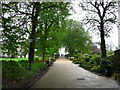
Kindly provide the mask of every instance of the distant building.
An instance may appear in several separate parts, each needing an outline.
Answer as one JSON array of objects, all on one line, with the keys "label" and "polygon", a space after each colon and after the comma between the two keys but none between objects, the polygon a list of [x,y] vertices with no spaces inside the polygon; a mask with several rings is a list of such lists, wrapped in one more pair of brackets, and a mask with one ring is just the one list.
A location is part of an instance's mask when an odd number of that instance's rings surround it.
[{"label": "distant building", "polygon": [[67,52],[65,52],[65,47],[63,47],[59,49],[59,54],[60,56],[64,56],[69,53]]},{"label": "distant building", "polygon": [[101,49],[97,48],[97,44],[96,46],[93,42],[92,44],[92,48],[93,46],[92,53],[93,54],[98,54],[99,55],[101,51]]}]

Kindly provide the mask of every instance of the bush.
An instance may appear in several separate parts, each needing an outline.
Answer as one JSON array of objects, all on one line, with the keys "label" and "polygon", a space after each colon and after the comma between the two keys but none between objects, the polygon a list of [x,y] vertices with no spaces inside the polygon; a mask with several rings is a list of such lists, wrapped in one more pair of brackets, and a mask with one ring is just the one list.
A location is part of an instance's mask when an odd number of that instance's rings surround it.
[{"label": "bush", "polygon": [[96,66],[98,65],[94,65],[91,69],[90,67],[91,71],[100,72],[100,65]]},{"label": "bush", "polygon": [[74,60],[74,57],[70,57],[70,60]]},{"label": "bush", "polygon": [[99,65],[100,63],[101,58],[99,57],[95,57],[93,60],[95,65]]},{"label": "bush", "polygon": [[8,79],[12,81],[18,81],[28,77],[31,76],[37,72],[41,69],[46,67],[46,65],[42,63],[39,63],[35,61],[36,62],[32,63],[32,70],[30,71],[28,70],[29,64],[29,62],[27,61],[2,61],[2,74],[4,78],[4,79]]},{"label": "bush", "polygon": [[77,56],[80,60],[81,59],[85,57],[82,53],[78,53]]},{"label": "bush", "polygon": [[84,62],[82,65],[84,68],[89,69],[93,66],[92,65],[90,62]]},{"label": "bush", "polygon": [[85,59],[80,59],[79,62],[80,65],[78,66],[82,66],[85,61]]},{"label": "bush", "polygon": [[[28,65],[24,65],[22,64],[21,66],[21,63],[13,61],[3,61],[2,64],[2,72],[3,76],[6,76],[4,77],[9,78],[16,81],[17,80],[25,79],[22,77],[25,75],[26,69],[25,68],[27,67],[23,67]],[[25,64],[26,64],[26,63],[25,62]],[[22,76],[21,77],[21,75],[22,75]]]},{"label": "bush", "polygon": [[107,67],[105,66],[111,66],[112,64],[112,62],[106,58],[101,58],[100,63],[100,65]]},{"label": "bush", "polygon": [[90,56],[93,57],[90,59],[94,59],[101,56],[99,55],[95,54]]},{"label": "bush", "polygon": [[73,60],[73,63],[78,64],[80,63],[78,59],[77,58]]},{"label": "bush", "polygon": [[38,61],[42,60],[42,57],[34,57],[34,61]]},{"label": "bush", "polygon": [[[118,62],[115,62],[115,57],[112,56],[104,58],[101,58],[99,55],[95,54],[90,58],[89,55],[84,55],[84,56],[80,53],[77,54],[78,58],[75,59],[74,58],[73,63],[78,64],[80,64],[78,65],[86,69],[91,69],[89,70],[93,71],[104,74],[106,70],[106,66],[114,66],[115,70],[116,69],[119,69],[120,71],[120,66],[119,68],[120,64],[120,62],[118,65]],[[115,66],[116,64],[117,66],[116,68]]]},{"label": "bush", "polygon": [[94,71],[100,73],[105,73],[106,70],[106,66],[111,65],[112,65],[111,61],[109,60],[107,59],[109,58],[103,58],[98,57],[94,58],[94,60],[90,62],[93,62],[93,68],[92,66],[91,71]]}]

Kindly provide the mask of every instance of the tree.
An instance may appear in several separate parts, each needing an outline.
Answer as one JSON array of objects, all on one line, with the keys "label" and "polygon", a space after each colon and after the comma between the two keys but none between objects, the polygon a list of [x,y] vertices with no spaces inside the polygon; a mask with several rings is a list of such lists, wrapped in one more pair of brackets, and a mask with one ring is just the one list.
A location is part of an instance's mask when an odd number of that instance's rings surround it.
[{"label": "tree", "polygon": [[[61,11],[68,10],[68,4],[70,3],[66,2],[67,3],[59,2],[41,2],[43,3],[39,2],[19,2],[21,3],[15,2],[10,2],[6,3],[2,3],[3,7],[4,14],[7,13],[8,14],[9,12],[9,17],[7,19],[13,19],[13,21],[9,20],[11,21],[5,21],[6,18],[5,17],[4,15],[2,16],[4,22],[2,23],[6,23],[6,22],[10,24],[9,26],[11,27],[11,23],[16,29],[20,29],[20,27],[24,28],[21,30],[23,30],[21,33],[20,30],[17,30],[16,35],[19,31],[20,33],[19,37],[18,37],[14,40],[9,42],[17,41],[20,37],[25,35],[26,33],[27,31],[28,35],[27,37],[29,37],[30,42],[29,57],[29,61],[30,63],[33,62],[34,56],[34,52],[36,41],[36,37],[35,37],[37,32],[38,22],[39,14],[43,11],[49,8],[59,8]],[[5,32],[7,31],[6,26],[6,24],[3,24],[3,27]],[[29,26],[26,26],[29,24],[30,25],[30,26]],[[30,28],[30,27],[31,25],[31,27],[31,29],[27,29]],[[9,36],[11,37],[13,36],[11,35]],[[13,31],[12,29],[9,30]],[[4,36],[8,36],[9,35],[6,35]],[[4,31],[3,34],[5,34]],[[14,44],[17,42],[13,43]],[[14,25],[13,23],[14,21]],[[29,23],[27,22],[31,22]],[[22,32],[26,32],[24,33]],[[16,46],[15,48],[17,48]],[[16,18],[13,18],[14,17]]]},{"label": "tree", "polygon": [[84,2],[80,2],[80,4],[79,4],[81,8],[85,11],[87,11],[86,17],[85,17],[84,21],[88,21],[84,23],[86,24],[90,24],[88,25],[90,26],[92,30],[99,30],[101,39],[101,53],[102,53],[101,57],[106,57],[106,51],[105,40],[105,36],[109,36],[109,32],[110,32],[112,28],[112,24],[116,22],[116,17],[115,13],[117,9],[116,10],[117,6],[116,7],[117,3],[117,2],[114,1],[116,0],[107,1],[109,0],[95,0],[93,1],[89,0]]},{"label": "tree", "polygon": [[[9,55],[13,57],[14,57],[19,54],[18,51],[18,50],[21,40],[24,44],[24,42],[26,39],[25,37],[29,36],[27,35],[28,33],[26,30],[26,28],[24,28],[25,24],[24,20],[25,22],[26,18],[23,16],[17,16],[16,13],[13,8],[14,8],[17,3],[11,2],[12,3],[9,3],[5,4],[7,3],[2,3],[2,29],[3,27],[2,32],[2,43],[1,41],[2,45],[2,51],[3,53],[7,53],[7,55]],[[23,23],[20,22],[22,21]]]},{"label": "tree", "polygon": [[63,44],[67,52],[68,50],[69,54],[73,55],[77,53],[75,52],[81,53],[79,52],[84,53],[89,53],[89,52],[91,48],[91,36],[90,38],[89,34],[87,30],[86,32],[82,25],[79,21],[67,20],[68,28],[65,33],[63,41]]},{"label": "tree", "polygon": [[[69,13],[67,8],[65,9],[64,7],[64,10],[62,10],[58,8],[49,8],[45,10],[40,13],[38,21],[40,24],[38,25],[37,32],[37,49],[38,51],[42,51],[43,55],[43,62],[44,62],[46,50],[47,50],[47,53],[49,49],[53,51],[52,48],[53,47],[54,47],[53,41],[54,43],[56,39],[56,38],[52,36],[55,36],[56,32],[57,34],[59,30],[62,30],[62,25],[64,20],[67,15],[70,15],[67,13]],[[39,49],[41,50],[38,50]]]}]

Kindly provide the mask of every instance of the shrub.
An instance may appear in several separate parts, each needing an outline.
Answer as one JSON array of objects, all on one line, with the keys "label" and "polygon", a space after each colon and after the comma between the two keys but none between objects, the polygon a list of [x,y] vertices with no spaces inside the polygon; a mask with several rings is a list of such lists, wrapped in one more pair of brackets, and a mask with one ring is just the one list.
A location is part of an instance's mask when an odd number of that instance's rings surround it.
[{"label": "shrub", "polygon": [[111,66],[112,65],[111,61],[106,58],[101,58],[100,61],[99,65],[97,65],[98,69],[97,67],[96,72],[103,73],[105,73],[106,69],[106,66]]},{"label": "shrub", "polygon": [[115,71],[116,70],[120,71],[120,60],[117,60],[117,56],[111,56],[107,58],[109,58],[109,59],[112,63],[112,67]]},{"label": "shrub", "polygon": [[85,62],[81,65],[85,68],[88,69],[92,67],[92,64],[89,62]]},{"label": "shrub", "polygon": [[79,64],[81,65],[78,66],[82,66],[85,61],[86,60],[82,58],[82,59],[79,60]]},{"label": "shrub", "polygon": [[38,61],[42,60],[42,57],[34,57],[34,61]]},{"label": "shrub", "polygon": [[78,64],[79,64],[79,60],[77,58],[73,60],[73,63]]},{"label": "shrub", "polygon": [[99,55],[95,54],[90,56],[92,56],[91,60],[92,59],[94,59],[101,56]]},{"label": "shrub", "polygon": [[32,62],[32,70],[30,71],[29,69],[28,71],[29,63],[28,61],[2,61],[2,74],[4,78],[4,79],[8,79],[12,81],[16,81],[21,80],[30,76],[31,76],[37,72],[41,69],[46,67],[46,65],[42,63],[38,63],[36,60],[33,64]]},{"label": "shrub", "polygon": [[94,71],[100,73],[104,73],[106,70],[106,66],[108,65],[112,65],[111,61],[108,57],[104,58],[101,58],[97,56],[99,55],[96,55],[92,57],[90,61],[90,62],[93,66],[91,69],[91,71]]},{"label": "shrub", "polygon": [[95,57],[94,59],[94,63],[95,65],[99,65],[100,63],[101,58],[99,57]]},{"label": "shrub", "polygon": [[[26,69],[24,68],[24,66],[27,66],[22,64],[22,65],[19,62],[15,62],[15,61],[4,61],[2,62],[2,74],[3,74],[3,76],[5,76],[6,78],[11,78],[12,80],[20,80],[20,79],[25,79],[22,76],[24,76],[25,75],[25,71]],[[21,75],[23,75],[21,76]],[[26,64],[26,63],[25,63]]]},{"label": "shrub", "polygon": [[77,56],[80,60],[81,59],[85,57],[84,56],[82,53],[78,53]]},{"label": "shrub", "polygon": [[98,72],[99,71],[99,67],[97,66],[93,66],[91,69],[91,71],[95,71]]},{"label": "shrub", "polygon": [[74,57],[70,57],[70,60],[74,60]]},{"label": "shrub", "polygon": [[106,67],[107,66],[111,66],[112,64],[112,62],[106,58],[101,58],[100,63],[100,65],[102,65]]}]

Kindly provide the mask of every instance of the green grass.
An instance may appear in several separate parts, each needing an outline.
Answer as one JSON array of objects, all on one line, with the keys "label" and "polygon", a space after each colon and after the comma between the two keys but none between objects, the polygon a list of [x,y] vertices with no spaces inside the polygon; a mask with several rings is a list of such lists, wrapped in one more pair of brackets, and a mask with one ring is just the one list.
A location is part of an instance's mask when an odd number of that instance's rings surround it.
[{"label": "green grass", "polygon": [[[12,60],[13,61],[27,61],[29,59],[27,58],[0,58],[0,60],[4,61],[2,60],[8,61]],[[42,57],[34,57],[37,58],[42,59]]]},{"label": "green grass", "polygon": [[9,60],[16,61],[23,61],[21,60],[27,61],[29,59],[27,58],[0,58],[0,60],[11,61]]}]

